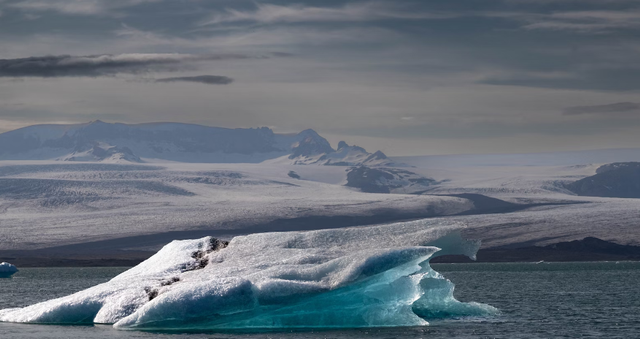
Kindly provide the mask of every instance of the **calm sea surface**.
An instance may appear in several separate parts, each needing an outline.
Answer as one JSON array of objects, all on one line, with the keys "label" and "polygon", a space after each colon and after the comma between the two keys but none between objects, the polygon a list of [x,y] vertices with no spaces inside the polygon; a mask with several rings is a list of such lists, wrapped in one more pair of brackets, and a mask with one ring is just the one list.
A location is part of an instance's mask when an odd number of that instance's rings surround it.
[{"label": "calm sea surface", "polygon": [[[437,264],[432,266],[456,284],[456,295],[459,300],[487,303],[500,309],[502,314],[491,318],[459,319],[433,322],[428,327],[281,333],[253,334],[186,334],[182,333],[168,334],[117,331],[109,326],[61,326],[0,323],[0,338],[235,338],[479,338],[640,338],[640,262],[607,263],[563,263]],[[63,296],[106,281],[127,268],[24,268],[11,279],[0,279],[0,309],[24,306],[49,299]]]}]

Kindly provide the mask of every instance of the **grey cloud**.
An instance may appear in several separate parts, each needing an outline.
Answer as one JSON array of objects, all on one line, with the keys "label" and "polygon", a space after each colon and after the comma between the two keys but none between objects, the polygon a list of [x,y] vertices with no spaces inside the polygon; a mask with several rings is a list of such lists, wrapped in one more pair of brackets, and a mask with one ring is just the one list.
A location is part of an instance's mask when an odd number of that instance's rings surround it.
[{"label": "grey cloud", "polygon": [[[518,73],[504,77],[488,77],[480,80],[478,83],[493,85],[564,89],[592,90],[607,91],[632,91],[640,89],[640,67],[630,63],[622,64],[618,67],[613,66],[609,67],[601,67],[587,63],[581,65],[579,61],[575,61],[575,65],[571,65],[567,63],[559,63],[557,67],[564,66],[567,74],[563,76],[551,77],[541,77],[533,75],[523,74]],[[578,65],[582,67],[576,67]]]},{"label": "grey cloud", "polygon": [[416,122],[402,126],[369,126],[365,128],[359,127],[341,127],[325,128],[328,132],[336,134],[405,139],[423,138],[444,139],[472,139],[477,140],[501,137],[516,137],[528,134],[546,136],[591,136],[596,131],[600,133],[607,131],[612,132],[619,131],[624,128],[636,128],[640,127],[640,121],[627,119],[608,119],[604,121],[586,119],[581,121],[548,122],[528,123],[511,123],[496,121],[489,121],[472,123],[428,123]]},{"label": "grey cloud", "polygon": [[156,79],[155,82],[165,83],[170,82],[192,82],[205,84],[212,85],[226,85],[232,83],[233,79],[225,76],[209,75],[201,75],[199,76],[175,77]]},{"label": "grey cloud", "polygon": [[11,59],[0,59],[0,77],[92,77],[109,76],[117,74],[135,74],[153,71],[173,71],[193,66],[195,62],[218,60],[251,58],[250,56],[237,54],[202,55],[180,54],[120,54],[114,55],[70,56],[71,55],[34,57]]},{"label": "grey cloud", "polygon": [[439,19],[450,18],[460,16],[455,13],[417,11],[388,3],[377,1],[368,2],[348,3],[340,7],[328,7],[308,6],[296,4],[288,6],[256,3],[256,9],[246,11],[228,8],[225,13],[213,15],[209,20],[205,21],[202,25],[224,23],[229,22],[250,21],[262,23],[285,23],[308,22],[325,22],[366,21],[390,19]]},{"label": "grey cloud", "polygon": [[640,103],[624,102],[616,103],[602,105],[584,106],[580,106],[568,107],[563,110],[563,115],[571,115],[594,114],[610,114],[631,112],[640,110]]},{"label": "grey cloud", "polygon": [[589,33],[590,32],[606,32],[621,29],[640,28],[640,11],[634,10],[615,11],[609,10],[595,10],[593,11],[568,11],[552,13],[544,16],[524,26],[527,29],[565,30]]},{"label": "grey cloud", "polygon": [[[579,32],[601,32],[640,27],[640,11],[633,9],[560,10],[552,12],[531,10],[525,8],[520,10],[512,8],[476,10],[467,9],[463,10],[445,10],[418,8],[391,2],[372,1],[364,2],[350,2],[338,7],[324,7],[298,4],[288,5],[257,3],[254,10],[228,8],[222,13],[216,13],[202,23],[204,25],[239,22],[255,22],[264,24],[285,23],[336,22],[358,22],[395,19],[400,20],[437,20],[463,18],[479,18],[512,20],[518,22],[520,27],[527,30],[557,30]],[[549,2],[532,1],[528,3],[549,4]]]},{"label": "grey cloud", "polygon": [[115,11],[129,7],[151,2],[157,2],[161,0],[45,0],[22,0],[8,5],[15,8],[25,11],[33,11],[37,12],[50,11],[66,14],[77,15],[96,15],[115,14]]}]

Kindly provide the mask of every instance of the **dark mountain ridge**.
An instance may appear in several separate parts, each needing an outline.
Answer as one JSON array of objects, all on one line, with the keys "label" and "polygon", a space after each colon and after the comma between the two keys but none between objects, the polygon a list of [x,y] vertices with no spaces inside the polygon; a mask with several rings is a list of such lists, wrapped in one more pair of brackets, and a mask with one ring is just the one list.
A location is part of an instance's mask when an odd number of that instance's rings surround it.
[{"label": "dark mountain ridge", "polygon": [[595,175],[587,177],[569,184],[565,185],[566,188],[577,195],[586,196],[609,197],[628,198],[640,198],[640,162],[626,162],[624,163],[613,163],[604,165],[598,168]]},{"label": "dark mountain ridge", "polygon": [[[556,243],[545,246],[532,246],[512,248],[492,248],[480,249],[477,254],[477,262],[535,262],[539,263],[548,262],[593,261],[636,261],[640,259],[640,246],[627,245],[623,245],[593,237],[587,237],[580,240],[576,240]],[[467,257],[459,256],[442,256],[434,259],[431,263],[460,262],[467,262],[471,261]]]}]

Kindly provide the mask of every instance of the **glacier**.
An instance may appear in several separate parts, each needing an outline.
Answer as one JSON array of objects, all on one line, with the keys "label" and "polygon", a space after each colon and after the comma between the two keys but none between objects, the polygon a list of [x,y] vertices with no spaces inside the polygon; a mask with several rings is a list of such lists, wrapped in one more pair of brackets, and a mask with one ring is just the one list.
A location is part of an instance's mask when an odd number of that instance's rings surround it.
[{"label": "glacier", "polygon": [[147,260],[104,283],[71,295],[26,307],[0,310],[0,321],[48,324],[111,324],[121,330],[183,330],[206,331],[231,330],[270,330],[300,328],[350,328],[428,325],[429,319],[472,316],[490,316],[499,311],[491,306],[473,302],[463,303],[453,297],[454,284],[430,267],[429,260],[437,255],[462,254],[474,258],[480,242],[462,239],[459,232],[466,225],[438,219],[424,219],[415,221],[373,226],[298,232],[266,233],[237,236],[228,242],[209,237],[193,240],[172,241]]}]

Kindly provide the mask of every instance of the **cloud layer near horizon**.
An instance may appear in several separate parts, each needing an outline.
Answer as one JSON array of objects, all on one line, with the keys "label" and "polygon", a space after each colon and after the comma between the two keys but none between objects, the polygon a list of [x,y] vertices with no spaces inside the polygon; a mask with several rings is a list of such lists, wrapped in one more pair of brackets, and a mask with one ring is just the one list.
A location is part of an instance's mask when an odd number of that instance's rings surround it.
[{"label": "cloud layer near horizon", "polygon": [[90,77],[109,76],[117,74],[133,74],[146,73],[154,71],[176,71],[193,67],[196,62],[235,59],[247,59],[251,56],[239,54],[212,54],[204,55],[182,54],[133,54],[74,56],[69,55],[32,57],[8,59],[0,59],[0,77],[41,77],[45,78],[62,77],[77,77],[81,76]]},{"label": "cloud layer near horizon", "polygon": [[233,79],[225,76],[207,75],[201,75],[197,76],[175,77],[164,78],[160,79],[156,79],[155,82],[165,83],[172,82],[190,82],[206,84],[211,85],[226,85],[232,83]]},{"label": "cloud layer near horizon", "polygon": [[569,107],[564,109],[564,114],[567,115],[596,114],[603,114],[607,115],[632,112],[640,113],[640,103],[624,102],[616,103],[601,105],[583,106],[579,106]]}]

